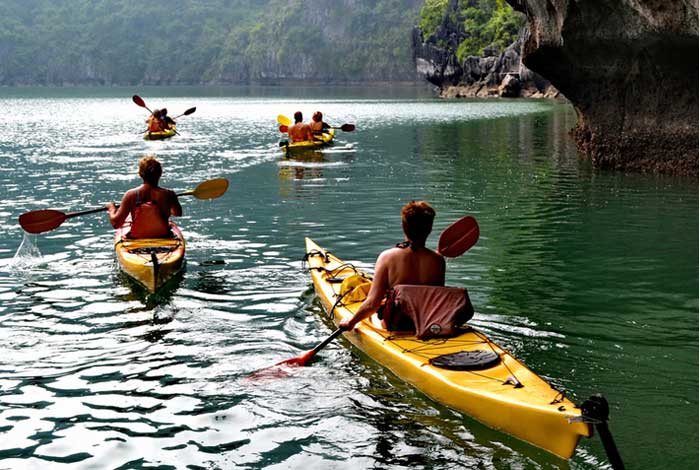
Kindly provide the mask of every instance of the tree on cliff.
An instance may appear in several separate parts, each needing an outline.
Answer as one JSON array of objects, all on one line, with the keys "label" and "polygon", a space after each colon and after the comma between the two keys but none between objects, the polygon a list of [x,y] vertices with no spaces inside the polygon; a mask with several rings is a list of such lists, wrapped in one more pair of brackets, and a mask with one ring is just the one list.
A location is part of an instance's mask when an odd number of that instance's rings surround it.
[{"label": "tree on cliff", "polygon": [[516,12],[503,0],[427,0],[421,11],[419,26],[424,41],[434,37],[435,44],[439,47],[446,47],[450,41],[445,33],[449,30],[449,35],[457,35],[457,41],[453,46],[458,62],[462,63],[470,56],[496,55],[502,52],[516,40],[520,30],[525,23],[524,15]]}]

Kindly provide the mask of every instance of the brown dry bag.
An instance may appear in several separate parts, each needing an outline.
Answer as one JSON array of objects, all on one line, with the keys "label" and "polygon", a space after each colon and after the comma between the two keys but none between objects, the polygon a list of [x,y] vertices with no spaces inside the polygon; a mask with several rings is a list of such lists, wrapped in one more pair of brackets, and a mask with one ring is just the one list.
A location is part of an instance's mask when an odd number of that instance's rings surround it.
[{"label": "brown dry bag", "polygon": [[394,331],[414,330],[416,335],[420,339],[454,336],[458,327],[473,317],[474,311],[467,290],[463,288],[401,284],[396,286],[389,291],[383,314],[383,318],[389,330]]}]

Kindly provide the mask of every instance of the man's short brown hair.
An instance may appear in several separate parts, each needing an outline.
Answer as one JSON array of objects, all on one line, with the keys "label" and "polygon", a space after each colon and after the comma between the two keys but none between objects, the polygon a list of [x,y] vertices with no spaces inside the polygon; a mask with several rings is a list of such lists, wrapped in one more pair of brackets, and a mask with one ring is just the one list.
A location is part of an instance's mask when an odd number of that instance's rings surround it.
[{"label": "man's short brown hair", "polygon": [[432,229],[433,220],[435,216],[435,210],[425,201],[417,201],[412,200],[402,208],[401,214],[402,218],[402,224],[403,230],[409,240],[413,242],[424,243]]},{"label": "man's short brown hair", "polygon": [[156,186],[162,174],[162,167],[159,161],[152,156],[146,156],[141,159],[139,163],[139,174],[145,182],[151,185]]}]

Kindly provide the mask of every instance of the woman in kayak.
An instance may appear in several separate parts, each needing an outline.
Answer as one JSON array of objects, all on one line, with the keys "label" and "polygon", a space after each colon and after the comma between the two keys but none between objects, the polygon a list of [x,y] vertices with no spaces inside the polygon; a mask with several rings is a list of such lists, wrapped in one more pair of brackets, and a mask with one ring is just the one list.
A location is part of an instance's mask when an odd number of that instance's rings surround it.
[{"label": "woman in kayak", "polygon": [[288,134],[292,142],[313,141],[313,134],[309,125],[303,122],[303,116],[301,111],[294,112],[294,117],[295,123],[288,128]]},{"label": "woman in kayak", "polygon": [[321,135],[326,130],[330,127],[327,123],[323,122],[323,117],[321,111],[316,111],[312,116],[312,120],[309,125],[310,125],[311,130],[314,135]]},{"label": "woman in kayak", "polygon": [[378,310],[388,291],[395,286],[401,284],[436,286],[444,286],[446,265],[443,257],[424,245],[432,229],[433,220],[435,216],[435,210],[425,201],[411,201],[401,209],[402,225],[405,236],[405,241],[381,253],[376,261],[374,278],[369,293],[352,318],[340,322],[339,327],[344,330],[351,330],[359,322],[370,316]]},{"label": "woman in kayak", "polygon": [[160,132],[164,129],[163,122],[161,119],[161,111],[157,109],[152,112],[152,113],[146,120],[148,127],[148,132]]},{"label": "woman in kayak", "polygon": [[128,238],[160,238],[167,237],[171,234],[169,222],[169,216],[182,216],[182,208],[174,191],[159,187],[158,183],[162,173],[161,163],[152,156],[146,156],[139,161],[139,174],[143,180],[143,185],[126,192],[123,197],[119,208],[112,201],[107,206],[110,222],[114,228],[120,228],[126,221],[128,216],[131,215],[131,226]]}]

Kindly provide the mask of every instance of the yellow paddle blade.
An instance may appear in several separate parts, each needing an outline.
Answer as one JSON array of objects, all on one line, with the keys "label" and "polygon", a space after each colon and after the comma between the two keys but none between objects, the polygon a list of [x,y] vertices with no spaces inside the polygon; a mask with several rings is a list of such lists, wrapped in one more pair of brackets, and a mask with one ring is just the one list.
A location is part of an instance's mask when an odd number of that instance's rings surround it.
[{"label": "yellow paddle blade", "polygon": [[292,120],[287,117],[283,115],[278,115],[277,118],[277,122],[282,125],[288,126],[292,124]]},{"label": "yellow paddle blade", "polygon": [[212,199],[220,197],[227,191],[229,184],[228,180],[224,178],[217,178],[201,182],[191,193],[196,199]]}]

